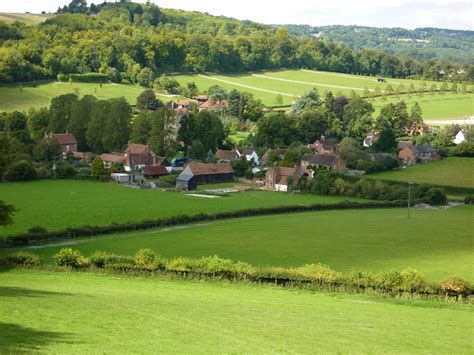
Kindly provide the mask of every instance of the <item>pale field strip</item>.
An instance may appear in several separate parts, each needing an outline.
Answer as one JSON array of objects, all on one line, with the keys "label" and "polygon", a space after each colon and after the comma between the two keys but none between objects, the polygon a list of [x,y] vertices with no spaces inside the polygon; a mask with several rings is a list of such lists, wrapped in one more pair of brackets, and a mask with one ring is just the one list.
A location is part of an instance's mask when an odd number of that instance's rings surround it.
[{"label": "pale field strip", "polygon": [[[365,89],[355,87],[345,86],[333,85],[325,84],[314,82],[310,82],[302,81],[287,79],[273,77],[265,75],[253,74],[251,75],[253,76],[268,79],[281,81],[285,82],[301,84],[313,86],[320,86],[332,88],[346,89],[351,90],[357,90],[362,91]],[[372,89],[368,90],[371,91],[375,91]]]},{"label": "pale field strip", "polygon": [[[301,71],[318,74],[329,75],[342,77],[352,79],[362,80],[367,81],[374,82],[374,80],[376,79],[359,77],[355,75],[350,75],[334,73],[318,71],[305,69],[301,69]],[[387,84],[396,83],[394,84],[399,84],[408,85],[408,83],[399,82],[390,80]],[[416,86],[420,86],[420,85],[416,83],[412,83]],[[374,90],[369,90],[372,91]]]},{"label": "pale field strip", "polygon": [[200,74],[197,76],[204,78],[212,80],[229,84],[254,90],[259,91],[275,94],[280,94],[280,95],[294,98],[295,97],[299,97],[299,95],[292,94],[281,92],[264,89],[248,85],[242,84],[241,84],[227,80],[215,78],[210,76]]}]

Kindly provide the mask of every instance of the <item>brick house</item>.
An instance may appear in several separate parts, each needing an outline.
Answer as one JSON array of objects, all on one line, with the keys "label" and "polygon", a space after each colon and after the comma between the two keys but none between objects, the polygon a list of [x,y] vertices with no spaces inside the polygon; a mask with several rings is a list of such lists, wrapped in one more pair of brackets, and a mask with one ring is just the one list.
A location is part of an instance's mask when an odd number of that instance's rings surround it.
[{"label": "brick house", "polygon": [[440,155],[436,148],[430,145],[425,144],[423,145],[413,145],[409,147],[403,148],[399,153],[399,159],[401,160],[402,164],[407,166],[412,165],[418,163],[422,163],[439,160],[441,159]]},{"label": "brick house", "polygon": [[177,178],[176,183],[176,188],[179,190],[195,190],[198,183],[206,183],[204,184],[223,182],[229,182],[233,180],[234,175],[234,171],[231,165],[227,163],[225,164],[210,164],[194,162],[193,163],[189,163]]},{"label": "brick house", "polygon": [[323,136],[312,144],[308,144],[308,148],[310,148],[314,153],[319,154],[336,154],[339,150],[340,146],[341,145],[328,140]]},{"label": "brick house", "polygon": [[70,152],[72,153],[77,152],[77,143],[78,145],[76,138],[71,134],[66,131],[66,133],[59,133],[55,134],[51,133],[45,135],[45,140],[49,141],[52,140],[56,140],[59,144],[60,145],[62,150],[63,156],[65,156]]},{"label": "brick house", "polygon": [[99,157],[103,162],[105,168],[110,168],[114,165],[123,165],[125,157],[124,158],[124,153],[112,152],[114,153],[105,153],[100,155]]},{"label": "brick house", "polygon": [[299,180],[303,174],[302,168],[297,167],[293,168],[285,167],[280,167],[276,166],[269,168],[265,175],[264,185],[265,189],[272,191],[288,191],[288,184],[290,176],[294,184],[296,184]]},{"label": "brick house", "polygon": [[126,171],[138,170],[148,166],[152,166],[156,165],[157,157],[152,151],[148,144],[147,145],[141,144],[137,144],[129,142],[126,150],[124,156],[124,162],[123,164]]},{"label": "brick house", "polygon": [[339,155],[335,154],[307,154],[302,157],[301,163],[301,168],[308,172],[309,175],[312,176],[312,172],[310,175],[310,167],[323,168],[333,171],[338,172],[342,172],[346,170],[346,164]]}]

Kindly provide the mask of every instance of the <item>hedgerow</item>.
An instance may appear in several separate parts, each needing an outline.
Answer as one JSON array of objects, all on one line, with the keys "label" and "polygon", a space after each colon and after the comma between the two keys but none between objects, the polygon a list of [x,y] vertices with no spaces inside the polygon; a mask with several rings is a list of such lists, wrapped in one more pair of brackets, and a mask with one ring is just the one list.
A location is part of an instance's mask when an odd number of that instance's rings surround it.
[{"label": "hedgerow", "polygon": [[193,223],[198,223],[203,221],[207,221],[266,215],[303,212],[352,209],[385,208],[394,208],[407,206],[405,201],[365,202],[361,203],[346,201],[335,204],[319,204],[305,205],[281,206],[258,208],[212,213],[203,213],[188,215],[179,215],[153,220],[148,220],[119,224],[114,224],[103,226],[86,226],[71,227],[63,230],[53,231],[49,231],[36,227],[35,232],[28,232],[9,236],[4,239],[3,243],[14,246],[31,244],[39,242],[62,239],[66,239],[91,236],[111,234],[115,233],[140,230]]},{"label": "hedgerow", "polygon": [[[176,278],[207,280],[227,280],[233,282],[269,283],[277,285],[303,288],[315,291],[323,291],[357,293],[363,293],[401,298],[405,297],[422,299],[468,301],[473,293],[470,283],[458,277],[450,277],[439,283],[430,283],[416,270],[409,268],[400,271],[396,270],[391,270],[372,273],[361,271],[346,274],[338,272],[323,264],[307,264],[300,267],[256,267],[244,262],[236,262],[216,256],[198,258],[178,257],[167,260],[149,249],[142,249],[137,252],[134,257],[117,255],[101,251],[97,251],[87,258],[78,251],[70,248],[62,248],[53,258],[57,266],[64,267],[70,270],[103,270],[131,275],[166,275]],[[24,266],[39,265],[39,257],[32,253],[21,251],[8,255],[1,260],[3,266]]]}]

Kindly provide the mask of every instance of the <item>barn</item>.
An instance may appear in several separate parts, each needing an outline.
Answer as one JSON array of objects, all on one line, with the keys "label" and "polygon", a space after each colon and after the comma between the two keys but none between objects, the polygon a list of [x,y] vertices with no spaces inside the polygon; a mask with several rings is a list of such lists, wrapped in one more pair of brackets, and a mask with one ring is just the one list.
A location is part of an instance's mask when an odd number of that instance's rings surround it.
[{"label": "barn", "polygon": [[189,163],[177,178],[176,187],[179,190],[196,190],[198,182],[206,184],[210,183],[227,182],[233,180],[234,172],[230,164],[217,164],[195,163]]}]

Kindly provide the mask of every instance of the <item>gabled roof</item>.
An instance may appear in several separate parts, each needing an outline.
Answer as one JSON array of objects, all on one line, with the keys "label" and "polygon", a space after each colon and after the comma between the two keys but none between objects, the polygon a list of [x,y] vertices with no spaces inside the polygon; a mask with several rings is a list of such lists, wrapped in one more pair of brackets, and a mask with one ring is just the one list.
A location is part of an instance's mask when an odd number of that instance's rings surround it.
[{"label": "gabled roof", "polygon": [[274,167],[269,168],[266,174],[270,174],[274,173],[276,177],[276,181],[273,182],[276,184],[287,184],[288,178],[290,176],[298,180],[301,174],[301,168],[297,168],[283,167],[276,166]]},{"label": "gabled roof", "polygon": [[125,157],[122,153],[122,155],[114,154],[109,154],[105,153],[101,155],[100,154],[100,159],[105,162],[107,162],[121,164],[124,162]]},{"label": "gabled roof", "polygon": [[199,163],[195,162],[193,163],[189,163],[182,173],[178,176],[177,180],[183,181],[187,181],[191,180],[195,176],[207,175],[230,174],[235,173],[231,165],[226,163],[227,164],[215,164]]},{"label": "gabled roof", "polygon": [[235,150],[217,150],[215,156],[216,159],[221,160],[227,160],[231,161],[233,160],[237,160],[239,157]]},{"label": "gabled roof", "polygon": [[338,158],[338,155],[334,154],[307,154],[303,156],[302,161],[308,162],[310,166],[311,165],[328,166],[333,166]]},{"label": "gabled roof", "polygon": [[212,109],[220,107],[226,107],[228,106],[228,102],[227,100],[223,100],[214,102],[212,102],[208,100],[200,105],[199,106],[200,109]]},{"label": "gabled roof", "polygon": [[56,140],[57,140],[60,145],[72,145],[77,144],[77,141],[73,135],[69,133],[60,133],[58,134],[52,134],[51,137]]},{"label": "gabled roof", "polygon": [[165,166],[160,165],[158,166],[151,166],[145,167],[143,168],[143,172],[145,175],[152,176],[159,176],[168,175],[168,172]]},{"label": "gabled roof", "polygon": [[151,152],[151,150],[148,145],[141,144],[137,144],[129,142],[128,145],[127,149],[127,153],[134,154],[145,154]]},{"label": "gabled roof", "polygon": [[237,150],[241,153],[239,154],[246,155],[251,155],[255,152],[257,151],[253,148],[237,148]]}]

